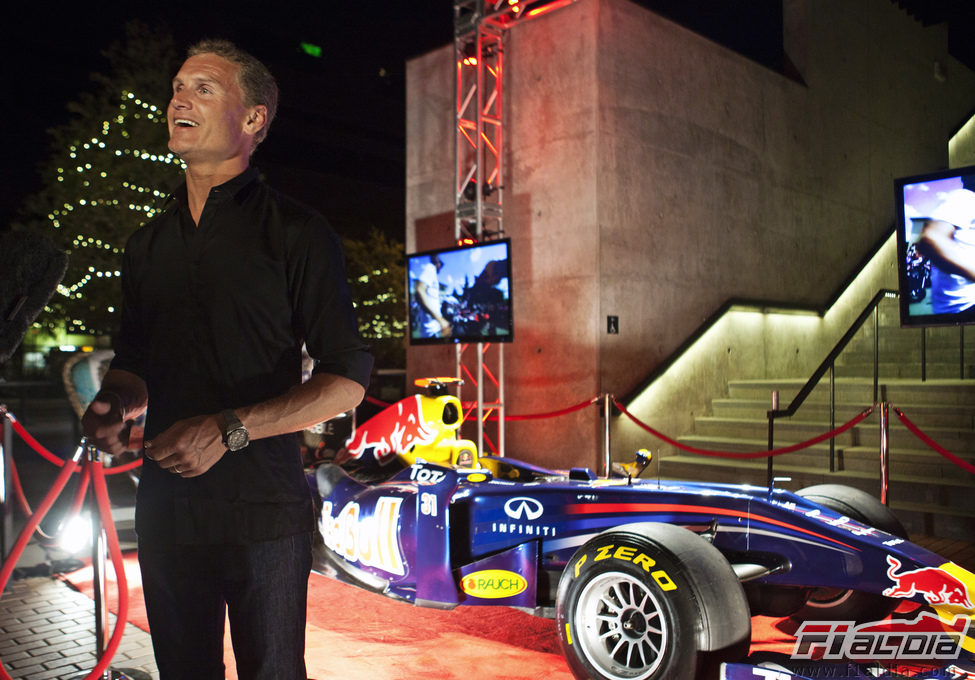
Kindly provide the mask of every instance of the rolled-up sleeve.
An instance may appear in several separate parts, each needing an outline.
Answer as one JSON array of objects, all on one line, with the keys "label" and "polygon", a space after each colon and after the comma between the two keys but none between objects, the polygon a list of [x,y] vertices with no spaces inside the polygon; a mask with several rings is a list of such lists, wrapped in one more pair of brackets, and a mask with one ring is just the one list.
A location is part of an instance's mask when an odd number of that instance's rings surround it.
[{"label": "rolled-up sleeve", "polygon": [[133,238],[124,250],[121,281],[122,295],[120,329],[113,341],[114,356],[111,363],[111,368],[125,370],[145,379],[145,337],[144,326],[140,315],[137,294],[136,273],[138,266],[133,260],[138,249],[130,247]]},{"label": "rolled-up sleeve", "polygon": [[343,249],[339,238],[324,220],[316,217],[309,220],[289,244],[289,282],[292,292],[294,322],[299,335],[304,338],[308,354],[318,362],[313,372],[342,376],[368,387],[374,360],[360,334],[346,275]]}]

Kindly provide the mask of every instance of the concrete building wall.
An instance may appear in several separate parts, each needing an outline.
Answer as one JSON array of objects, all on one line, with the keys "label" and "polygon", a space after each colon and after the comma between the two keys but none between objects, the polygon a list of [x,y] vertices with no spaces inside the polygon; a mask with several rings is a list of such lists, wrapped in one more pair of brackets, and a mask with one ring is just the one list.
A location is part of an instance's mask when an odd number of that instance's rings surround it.
[{"label": "concrete building wall", "polygon": [[[944,29],[925,29],[887,0],[785,0],[785,48],[802,79],[788,78],[625,0],[580,0],[569,7],[509,29],[505,45],[506,167],[504,225],[513,243],[516,340],[504,350],[508,413],[546,413],[606,392],[621,396],[633,390],[729,299],[754,299],[783,305],[826,306],[893,227],[893,178],[947,166],[947,139],[966,119],[975,101],[975,76],[947,55]],[[675,437],[729,377],[807,376],[843,331],[843,315],[794,323],[777,319],[729,327],[720,348],[680,375],[671,400],[654,406],[653,425]],[[448,245],[452,234],[452,47],[410,62],[408,72],[407,249]],[[509,424],[506,440],[508,452],[548,466],[596,465],[602,425],[595,407],[556,419]],[[453,349],[419,347],[407,352],[410,378],[453,368]],[[878,264],[876,286],[895,286],[893,261]],[[606,334],[606,317],[619,316],[619,335]],[[620,437],[621,455],[627,456],[631,437]]]}]

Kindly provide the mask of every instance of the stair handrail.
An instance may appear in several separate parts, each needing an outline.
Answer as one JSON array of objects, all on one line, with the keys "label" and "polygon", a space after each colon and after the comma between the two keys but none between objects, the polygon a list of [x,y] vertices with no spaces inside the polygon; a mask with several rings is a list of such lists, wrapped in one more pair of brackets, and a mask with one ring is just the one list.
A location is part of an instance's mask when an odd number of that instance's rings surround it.
[{"label": "stair handrail", "polygon": [[[880,303],[885,299],[899,297],[898,291],[884,288],[878,291],[868,303],[794,397],[786,408],[780,409],[777,405],[777,394],[774,395],[773,408],[767,411],[768,425],[768,446],[772,449],[774,438],[774,422],[776,418],[793,416],[828,372],[830,377],[829,386],[829,413],[830,429],[835,428],[835,361],[872,315],[874,320],[873,373],[873,403],[876,404],[879,392],[879,320],[877,312]],[[830,438],[829,445],[828,468],[830,472],[835,472],[836,466],[835,440]],[[769,457],[767,463],[767,481],[771,489],[774,480],[773,459]]]},{"label": "stair handrail", "polygon": [[[792,417],[815,388],[826,373],[834,367],[835,361],[874,312],[883,299],[899,297],[897,290],[887,289],[880,289],[864,308],[848,329],[798,392],[787,407],[783,409],[771,409],[768,413],[770,417]],[[873,397],[876,402],[879,390],[879,333],[874,334],[873,381]]]}]

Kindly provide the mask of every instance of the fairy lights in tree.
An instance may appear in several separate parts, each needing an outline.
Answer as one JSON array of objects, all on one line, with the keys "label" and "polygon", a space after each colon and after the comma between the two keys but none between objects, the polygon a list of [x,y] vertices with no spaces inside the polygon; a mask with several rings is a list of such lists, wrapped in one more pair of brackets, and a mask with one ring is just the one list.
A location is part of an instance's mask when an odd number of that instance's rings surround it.
[{"label": "fairy lights in tree", "polygon": [[[117,329],[123,249],[131,233],[157,215],[170,191],[182,182],[184,166],[178,157],[169,152],[165,109],[170,93],[169,75],[176,72],[182,59],[168,33],[134,22],[126,27],[126,41],[105,51],[111,74],[92,76],[101,87],[69,104],[70,121],[50,131],[53,149],[42,170],[43,189],[25,200],[20,227],[44,230],[69,256],[68,272],[35,324],[34,333],[45,332],[57,339],[67,333],[110,337]],[[348,272],[362,332],[382,365],[403,366],[405,327],[403,245],[375,231],[367,240],[345,240]]]},{"label": "fairy lights in tree", "polygon": [[69,254],[69,269],[38,323],[63,321],[65,332],[90,335],[109,335],[116,326],[116,305],[121,296],[119,282],[122,254],[126,240],[132,232],[157,214],[168,188],[180,181],[182,165],[178,157],[166,150],[168,134],[165,116],[160,107],[130,91],[124,89],[116,100],[116,108],[95,125],[95,133],[71,142],[57,165],[50,195],[54,206],[46,217],[59,245]]},{"label": "fairy lights in tree", "polygon": [[122,253],[129,236],[157,213],[167,193],[181,181],[182,169],[179,159],[169,152],[165,108],[169,95],[169,77],[181,60],[171,35],[163,28],[134,21],[126,25],[124,40],[103,50],[107,68],[90,76],[96,85],[67,104],[66,121],[48,131],[51,138],[50,152],[40,168],[42,189],[24,201],[17,227],[45,231],[69,256],[68,269],[60,285],[35,324],[34,334],[46,333],[57,340],[66,333],[108,337],[117,330]]},{"label": "fairy lights in tree", "polygon": [[405,318],[405,269],[402,243],[389,238],[374,228],[364,240],[345,239],[344,244],[350,289],[354,301],[361,335],[371,346],[379,366],[404,366],[406,325]]}]

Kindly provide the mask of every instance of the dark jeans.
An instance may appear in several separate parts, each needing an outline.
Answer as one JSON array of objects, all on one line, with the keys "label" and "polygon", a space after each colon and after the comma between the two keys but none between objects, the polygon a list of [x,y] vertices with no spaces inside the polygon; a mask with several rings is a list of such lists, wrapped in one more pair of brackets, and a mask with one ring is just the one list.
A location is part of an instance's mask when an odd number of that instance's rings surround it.
[{"label": "dark jeans", "polygon": [[225,612],[229,614],[231,635],[239,680],[306,680],[304,653],[307,589],[312,559],[310,534],[299,535],[250,545],[190,546],[158,546],[140,543],[139,554],[147,612],[156,661],[161,680],[224,680],[223,647]]}]

